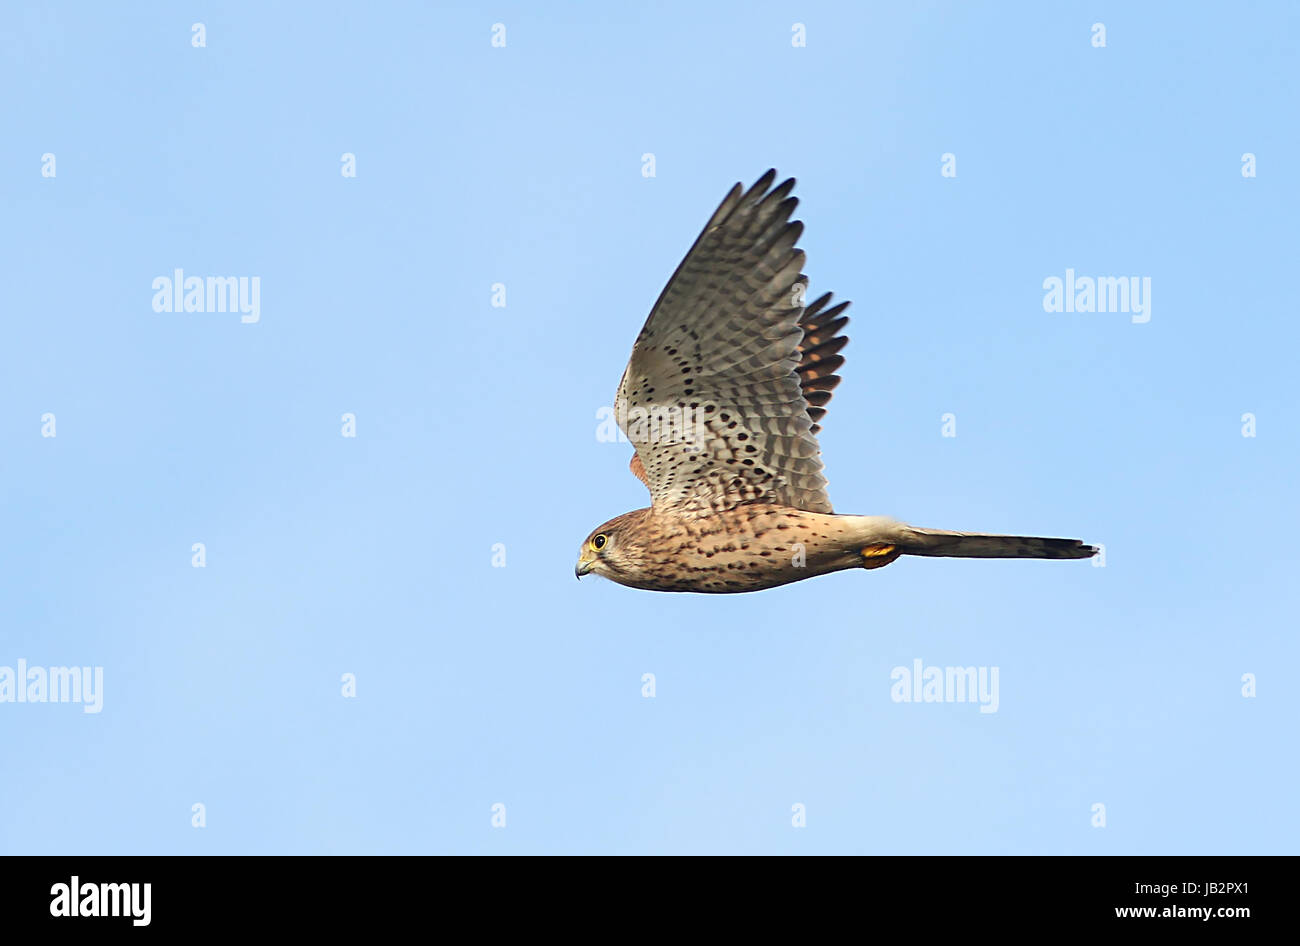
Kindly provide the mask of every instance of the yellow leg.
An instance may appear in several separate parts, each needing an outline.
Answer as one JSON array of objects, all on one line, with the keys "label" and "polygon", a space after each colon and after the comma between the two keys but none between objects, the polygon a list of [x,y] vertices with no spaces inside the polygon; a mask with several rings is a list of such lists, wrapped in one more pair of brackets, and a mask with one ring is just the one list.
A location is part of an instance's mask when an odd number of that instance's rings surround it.
[{"label": "yellow leg", "polygon": [[860,553],[863,560],[863,567],[870,569],[883,567],[895,561],[902,554],[892,545],[875,545],[863,548]]}]

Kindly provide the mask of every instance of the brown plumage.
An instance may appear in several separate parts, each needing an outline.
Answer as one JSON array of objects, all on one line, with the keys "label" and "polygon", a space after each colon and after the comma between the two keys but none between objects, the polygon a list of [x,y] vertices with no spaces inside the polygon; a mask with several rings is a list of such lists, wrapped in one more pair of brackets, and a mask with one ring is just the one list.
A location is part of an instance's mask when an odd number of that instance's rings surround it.
[{"label": "brown plumage", "polygon": [[795,247],[803,224],[789,221],[796,204],[793,178],[773,188],[776,171],[770,170],[745,192],[738,183],[718,207],[663,291],[639,335],[618,390],[614,411],[636,451],[630,469],[650,489],[652,507],[624,514],[595,529],[584,543],[576,573],[596,573],[631,587],[659,591],[742,592],[763,589],[846,568],[879,568],[903,555],[960,557],[1078,559],[1092,556],[1097,550],[1076,540],[922,530],[885,517],[835,515],[831,509],[816,438],[843,365],[847,301],[831,306],[829,292],[805,306],[804,254]]}]

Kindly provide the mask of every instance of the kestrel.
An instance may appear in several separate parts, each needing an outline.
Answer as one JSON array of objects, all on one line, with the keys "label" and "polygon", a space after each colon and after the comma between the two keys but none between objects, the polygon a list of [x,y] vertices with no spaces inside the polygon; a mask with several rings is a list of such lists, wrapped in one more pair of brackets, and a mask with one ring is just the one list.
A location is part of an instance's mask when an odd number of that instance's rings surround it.
[{"label": "kestrel", "polygon": [[917,528],[887,517],[834,514],[828,499],[817,437],[843,361],[847,301],[831,306],[829,292],[805,306],[804,253],[796,247],[803,223],[789,220],[796,206],[793,178],[773,188],[775,170],[770,170],[746,191],[737,183],[720,204],[659,297],[637,339],[616,396],[614,413],[635,449],[630,468],[649,488],[652,506],[618,516],[595,529],[585,541],[575,571],[579,578],[592,572],[637,589],[680,592],[729,593],[756,591],[848,568],[881,568],[903,555],[978,558],[1084,559],[1098,551],[1078,540],[952,532]]}]

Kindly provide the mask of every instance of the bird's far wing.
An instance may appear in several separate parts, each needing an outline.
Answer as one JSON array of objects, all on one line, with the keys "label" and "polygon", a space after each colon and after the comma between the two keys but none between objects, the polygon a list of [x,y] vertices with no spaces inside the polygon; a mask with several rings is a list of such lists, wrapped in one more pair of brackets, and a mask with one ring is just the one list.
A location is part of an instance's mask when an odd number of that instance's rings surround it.
[{"label": "bird's far wing", "polygon": [[796,206],[793,178],[774,188],[775,172],[770,170],[746,192],[737,184],[722,202],[662,292],[636,342],[616,398],[616,415],[642,463],[654,507],[707,513],[758,500],[824,513],[831,512],[809,402],[819,419],[838,377],[831,373],[844,361],[837,353],[846,340],[840,335],[842,305],[825,311],[826,296],[804,310],[803,252],[795,248],[803,224],[788,220]]},{"label": "bird's far wing", "polygon": [[629,468],[633,475],[645,485],[649,488],[650,485],[640,455],[634,452],[629,464]]},{"label": "bird's far wing", "polygon": [[850,304],[848,300],[826,309],[832,297],[832,293],[826,293],[805,308],[800,321],[803,338],[799,345],[800,363],[797,369],[803,395],[809,406],[808,411],[813,425],[810,431],[814,435],[818,433],[833,391],[842,379],[835,372],[844,364],[845,358],[839,353],[849,341],[848,337],[840,333],[850,320],[843,313]]}]

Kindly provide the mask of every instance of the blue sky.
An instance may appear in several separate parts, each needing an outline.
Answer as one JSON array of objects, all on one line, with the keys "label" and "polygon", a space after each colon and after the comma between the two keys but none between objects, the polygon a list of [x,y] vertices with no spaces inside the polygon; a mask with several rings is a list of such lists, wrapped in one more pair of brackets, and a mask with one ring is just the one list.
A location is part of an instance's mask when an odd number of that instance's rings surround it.
[{"label": "blue sky", "polygon": [[[0,665],[103,667],[103,707],[0,702],[0,850],[11,853],[1295,853],[1297,626],[1296,228],[1296,7],[1165,4],[379,4],[28,5],[9,4],[0,23],[0,192],[7,303],[0,367]],[[626,467],[631,448],[595,437],[637,332],[663,284],[728,187],[773,167],[798,178],[811,290],[854,300],[847,365],[821,438],[835,508],[941,528],[1078,537],[1106,545],[1106,564],[921,559],[742,596],[655,595],[571,576],[580,541],[597,524],[647,501]],[[152,281],[174,271],[260,279],[260,321],[225,313],[154,312]],[[891,670],[923,664],[998,668],[999,708],[891,700]],[[1044,312],[1044,279],[1076,274],[1151,278],[1150,322],[1121,313]]]}]

